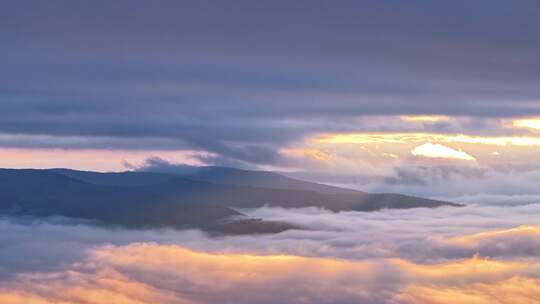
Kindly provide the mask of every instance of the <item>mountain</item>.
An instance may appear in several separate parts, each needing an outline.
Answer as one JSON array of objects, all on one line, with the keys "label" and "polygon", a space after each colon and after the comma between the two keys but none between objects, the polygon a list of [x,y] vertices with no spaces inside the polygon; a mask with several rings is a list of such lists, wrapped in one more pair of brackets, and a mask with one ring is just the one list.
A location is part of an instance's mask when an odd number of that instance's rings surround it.
[{"label": "mountain", "polygon": [[[206,221],[210,222],[227,217],[241,215],[232,209],[220,206],[200,204],[176,204],[175,199],[165,189],[146,187],[107,186],[88,183],[46,170],[0,170],[0,209],[13,214],[19,214],[39,216],[50,216],[59,215],[69,217],[88,219],[94,219],[108,223],[115,223],[128,226],[158,226],[162,223],[171,223],[176,227],[198,225]],[[183,188],[193,188],[197,186],[183,183]]]},{"label": "mountain", "polygon": [[[263,179],[254,179],[258,187],[247,185],[249,178],[240,176],[236,179],[231,179],[228,184],[222,184],[188,178],[173,174],[146,172],[103,173],[71,170],[65,169],[31,170],[0,169],[0,213],[11,215],[27,215],[40,217],[59,216],[94,220],[111,225],[119,225],[135,228],[166,227],[181,228],[196,228],[219,233],[255,233],[276,232],[299,227],[286,223],[264,221],[246,217],[235,209],[261,207],[266,205],[286,208],[319,207],[334,211],[370,211],[386,208],[436,207],[445,205],[459,206],[456,204],[395,194],[371,194],[344,189],[340,194],[338,188],[331,189],[318,184],[291,179],[295,183],[315,190],[298,190],[264,187],[265,183]],[[279,181],[289,179],[278,174],[264,174],[269,186],[280,186]],[[201,176],[209,180],[213,177],[206,171]],[[223,174],[212,179],[216,181],[223,178]],[[256,175],[256,171],[247,171],[251,176]],[[233,171],[235,175],[242,175],[240,171]],[[220,169],[216,172],[226,172]]]},{"label": "mountain", "polygon": [[139,172],[135,171],[117,172],[106,172],[104,173],[100,172],[84,171],[60,168],[56,169],[45,170],[78,180],[93,184],[113,186],[140,186],[158,184],[163,183],[175,178],[176,176],[171,174],[154,172]]},{"label": "mountain", "polygon": [[[63,169],[51,169],[51,171],[90,183],[113,186],[145,186],[157,185],[177,190],[183,201],[200,202],[208,202],[212,204],[238,208],[254,208],[266,205],[270,206],[288,208],[318,207],[337,212],[342,211],[373,211],[385,208],[392,209],[399,209],[423,207],[436,207],[444,205],[460,206],[457,204],[392,193],[374,194],[294,179],[273,172],[246,170],[232,168],[211,166],[207,167],[196,167],[184,166],[181,171],[155,172],[143,172],[133,171],[114,173],[104,173]],[[190,184],[199,186],[198,191],[189,191],[194,189],[184,189],[177,183],[183,180],[202,182]]]},{"label": "mountain", "polygon": [[357,194],[359,191],[337,187],[295,179],[269,171],[262,171],[244,170],[235,168],[211,166],[206,167],[200,167],[188,174],[182,175],[187,178],[221,184],[228,184],[248,186],[279,189],[298,190],[305,190],[328,194]]},{"label": "mountain", "polygon": [[326,194],[357,194],[362,192],[350,189],[341,188],[328,185],[310,182],[291,178],[283,175],[268,171],[262,171],[246,170],[228,167],[210,166],[197,167],[193,166],[182,166],[182,170],[167,170],[154,172],[138,171],[132,171],[116,173],[103,173],[73,170],[67,169],[51,169],[55,172],[92,183],[108,185],[124,185],[129,186],[160,183],[175,177],[181,177],[192,180],[208,182],[218,184],[246,186],[277,189],[296,190],[304,190],[313,191]]}]

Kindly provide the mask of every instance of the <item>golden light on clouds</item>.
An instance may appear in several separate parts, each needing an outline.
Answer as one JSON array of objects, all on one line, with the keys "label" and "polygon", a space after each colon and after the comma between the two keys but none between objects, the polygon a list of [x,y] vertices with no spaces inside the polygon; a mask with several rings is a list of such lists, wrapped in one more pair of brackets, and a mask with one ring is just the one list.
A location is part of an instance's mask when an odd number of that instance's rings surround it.
[{"label": "golden light on clouds", "polygon": [[459,151],[443,145],[430,143],[428,143],[415,147],[411,152],[412,155],[433,158],[440,158],[453,159],[473,161],[476,159],[475,158],[463,151]]},{"label": "golden light on clouds", "polygon": [[0,303],[46,304],[50,303],[91,304],[119,303],[132,304],[151,303],[176,304],[199,303],[203,304],[220,303],[388,303],[398,304],[415,303],[501,303],[505,304],[523,303],[535,303],[529,300],[540,295],[539,280],[527,275],[540,269],[540,264],[535,261],[520,262],[488,259],[477,257],[432,264],[419,264],[398,258],[390,259],[346,260],[332,258],[317,258],[296,256],[219,253],[196,251],[173,245],[162,245],[151,243],[136,243],[124,246],[104,246],[93,249],[84,260],[74,264],[65,270],[54,272],[23,273],[12,278],[0,288]]},{"label": "golden light on clouds", "polygon": [[512,120],[511,125],[514,127],[519,128],[523,128],[540,130],[540,118],[527,118],[529,119],[524,119]]},{"label": "golden light on clouds", "polygon": [[448,303],[459,304],[491,304],[495,303],[502,304],[534,304],[539,302],[540,294],[540,280],[535,278],[529,278],[516,276],[505,280],[495,282],[479,283],[454,287],[441,286],[429,284],[417,285],[411,285],[393,298],[393,303],[408,304],[444,304]]},{"label": "golden light on clouds", "polygon": [[401,120],[408,122],[414,122],[429,123],[433,123],[442,121],[446,121],[450,120],[450,118],[446,116],[428,115],[420,115],[416,116],[412,115],[414,116],[400,116]]},{"label": "golden light on clouds", "polygon": [[104,171],[121,171],[126,170],[124,163],[129,163],[133,165],[141,165],[148,157],[158,157],[173,163],[182,163],[196,165],[202,164],[195,156],[200,154],[204,155],[209,153],[189,150],[172,151],[170,150],[117,150],[95,149],[26,149],[0,148],[0,167],[11,168],[51,168],[68,167],[74,169]]},{"label": "golden light on clouds", "polygon": [[520,146],[527,147],[540,146],[540,137],[520,136],[473,136],[462,134],[453,135],[449,134],[421,133],[350,133],[348,134],[323,134],[315,136],[312,140],[314,143],[337,144],[371,144],[380,143],[401,144],[425,142],[446,143],[460,143],[501,146]]},{"label": "golden light on clouds", "polygon": [[289,149],[282,149],[278,152],[283,155],[287,157],[304,158],[309,158],[313,160],[325,162],[328,162],[331,158],[329,154],[325,152],[318,149],[310,148],[291,148]]},{"label": "golden light on clouds", "polygon": [[[400,132],[365,132],[361,133],[322,133],[314,134],[297,143],[287,150],[282,150],[284,156],[310,161],[301,164],[308,166],[322,166],[326,165],[341,166],[336,171],[347,171],[350,166],[357,166],[363,170],[391,170],[390,167],[410,164],[431,166],[456,160],[470,162],[458,165],[491,166],[500,166],[504,164],[511,166],[524,166],[532,160],[539,162],[540,135],[484,136],[456,133]],[[423,157],[411,157],[411,150],[413,155]],[[328,170],[334,170],[329,166]]]},{"label": "golden light on clouds", "polygon": [[471,245],[476,244],[482,241],[497,238],[514,238],[518,236],[529,236],[535,238],[540,238],[540,227],[527,225],[522,225],[514,228],[497,230],[487,231],[469,235],[454,237],[450,241],[462,244],[466,244]]}]

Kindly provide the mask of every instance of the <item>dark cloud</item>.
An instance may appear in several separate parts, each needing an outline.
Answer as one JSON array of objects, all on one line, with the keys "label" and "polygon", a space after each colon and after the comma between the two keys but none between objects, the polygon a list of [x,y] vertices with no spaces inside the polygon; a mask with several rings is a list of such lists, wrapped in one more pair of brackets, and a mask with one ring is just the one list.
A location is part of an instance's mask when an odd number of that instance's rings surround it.
[{"label": "dark cloud", "polygon": [[[338,122],[364,115],[439,114],[472,116],[484,118],[539,114],[540,46],[537,37],[540,7],[537,1],[527,0],[510,4],[506,1],[454,1],[442,4],[425,1],[343,1],[338,4],[324,1],[237,1],[227,4],[217,1],[163,1],[158,4],[145,1],[2,1],[0,12],[0,65],[0,132],[13,134],[71,136],[87,139],[87,146],[115,148],[147,149],[158,145],[163,149],[196,148],[219,154],[215,162],[275,163],[277,148],[313,132],[356,130],[354,124]],[[448,124],[436,124],[427,127],[441,131],[449,130]],[[71,147],[61,141],[50,141],[49,146]],[[111,139],[106,142],[94,143],[96,137]],[[122,144],[131,140],[138,144]]]}]

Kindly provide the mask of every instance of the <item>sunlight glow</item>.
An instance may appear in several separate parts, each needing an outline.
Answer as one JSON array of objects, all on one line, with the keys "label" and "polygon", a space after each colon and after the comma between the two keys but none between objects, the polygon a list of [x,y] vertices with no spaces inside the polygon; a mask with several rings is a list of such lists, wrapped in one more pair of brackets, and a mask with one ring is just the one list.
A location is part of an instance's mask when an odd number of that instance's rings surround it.
[{"label": "sunlight glow", "polygon": [[418,146],[411,151],[411,154],[415,156],[420,156],[434,158],[443,158],[465,160],[471,161],[476,159],[465,152],[456,150],[439,144],[427,143],[420,146]]},{"label": "sunlight glow", "polygon": [[518,128],[524,128],[540,130],[540,118],[532,118],[528,119],[512,120],[512,126]]},{"label": "sunlight glow", "polygon": [[[477,256],[465,259],[432,264],[419,264],[398,258],[388,259],[347,260],[331,258],[320,258],[283,255],[257,255],[195,251],[178,246],[152,243],[138,243],[119,247],[110,245],[97,248],[89,252],[86,259],[64,271],[20,274],[6,283],[7,288],[0,288],[0,303],[85,303],[92,304],[115,303],[137,304],[148,303],[215,303],[224,298],[241,299],[235,303],[283,303],[285,299],[298,298],[307,299],[301,303],[372,302],[371,294],[385,294],[389,303],[403,304],[422,303],[500,303],[504,304],[525,303],[537,303],[529,300],[540,297],[539,280],[532,275],[540,269],[538,261],[510,261],[489,259]],[[390,274],[401,279],[387,281]],[[182,284],[171,284],[171,282],[189,282]],[[199,294],[205,295],[202,301]]]},{"label": "sunlight glow", "polygon": [[449,117],[445,116],[427,115],[420,115],[418,116],[400,116],[401,120],[409,122],[422,122],[426,123],[427,122],[431,122],[431,123],[449,120]]},{"label": "sunlight glow", "polygon": [[502,136],[504,137],[490,136],[483,137],[481,136],[473,136],[461,134],[452,135],[448,134],[414,133],[352,133],[348,134],[323,134],[316,136],[312,141],[316,143],[333,144],[363,144],[388,143],[401,144],[427,142],[450,143],[455,143],[478,144],[500,146],[518,146],[527,147],[540,146],[540,137]]}]

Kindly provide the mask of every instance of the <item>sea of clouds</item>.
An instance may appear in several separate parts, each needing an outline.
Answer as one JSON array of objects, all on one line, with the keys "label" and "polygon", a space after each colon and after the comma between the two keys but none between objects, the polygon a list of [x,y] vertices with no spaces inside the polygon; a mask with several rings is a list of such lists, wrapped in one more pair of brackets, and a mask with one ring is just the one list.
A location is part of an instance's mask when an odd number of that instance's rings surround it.
[{"label": "sea of clouds", "polygon": [[305,228],[277,234],[211,237],[198,230],[131,230],[101,227],[90,223],[59,218],[42,220],[4,218],[0,220],[0,295],[1,303],[296,303],[450,303],[509,303],[537,303],[540,292],[540,204],[515,205],[469,205],[461,208],[447,207],[432,209],[385,210],[374,212],[348,212],[334,213],[315,208],[294,209],[268,208],[241,210],[252,216],[295,223]]}]

